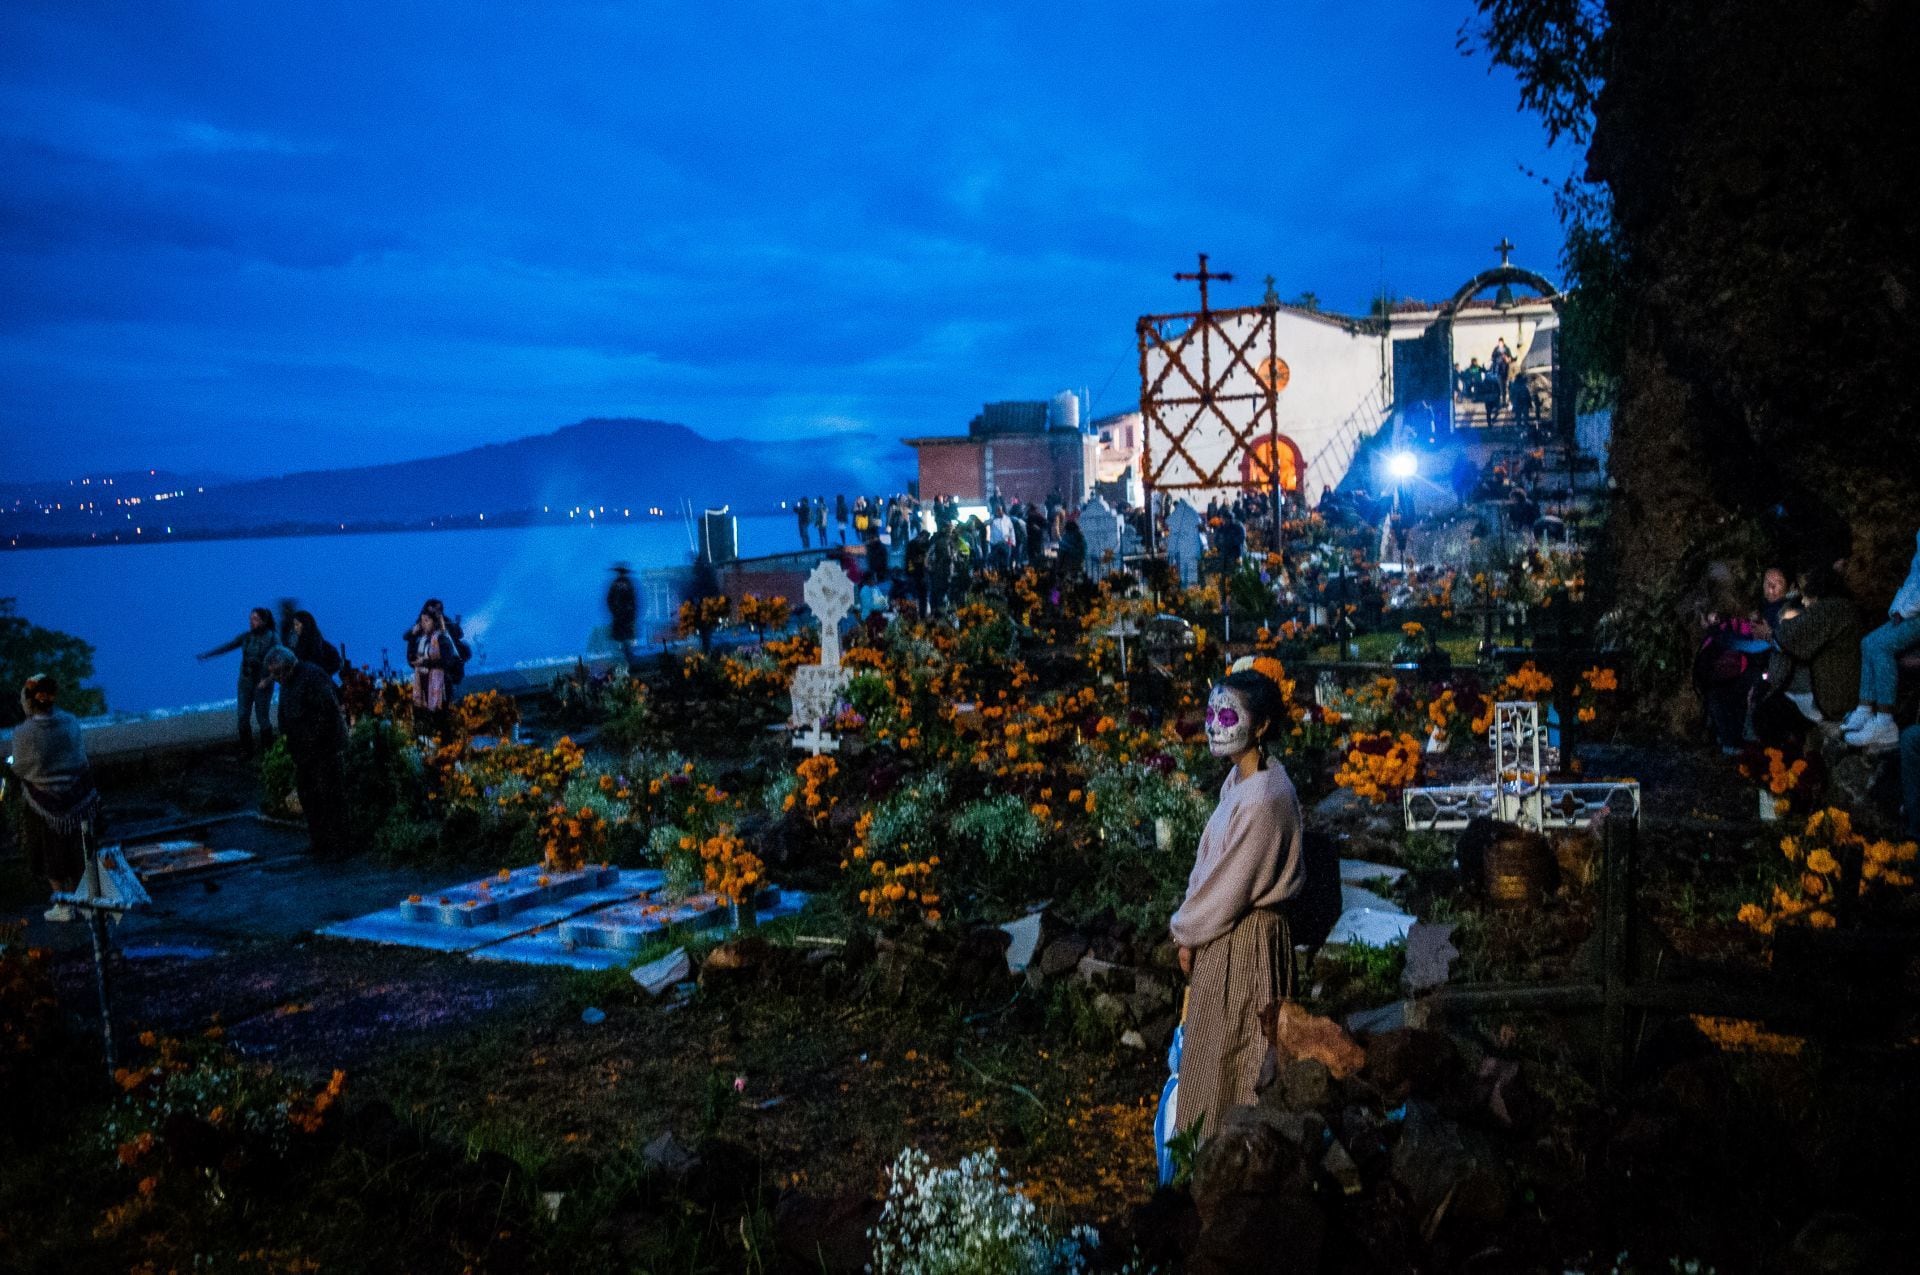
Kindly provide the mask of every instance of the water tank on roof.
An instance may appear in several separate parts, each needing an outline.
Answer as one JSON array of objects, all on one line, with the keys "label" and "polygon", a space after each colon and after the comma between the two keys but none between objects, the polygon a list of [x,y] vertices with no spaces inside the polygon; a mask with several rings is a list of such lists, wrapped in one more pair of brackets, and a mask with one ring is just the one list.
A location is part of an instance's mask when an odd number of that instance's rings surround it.
[{"label": "water tank on roof", "polygon": [[1053,397],[1049,406],[1048,419],[1048,426],[1050,430],[1078,431],[1080,427],[1080,410],[1078,397],[1071,391],[1063,391]]}]

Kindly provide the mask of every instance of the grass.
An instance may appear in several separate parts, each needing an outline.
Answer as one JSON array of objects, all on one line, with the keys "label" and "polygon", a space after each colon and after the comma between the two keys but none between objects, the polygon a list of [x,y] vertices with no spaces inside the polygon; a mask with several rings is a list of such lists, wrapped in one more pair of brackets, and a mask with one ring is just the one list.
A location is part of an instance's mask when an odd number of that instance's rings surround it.
[{"label": "grass", "polygon": [[[1360,662],[1387,663],[1404,636],[1397,629],[1357,635],[1353,640],[1354,659]],[[1456,667],[1471,667],[1478,662],[1479,638],[1471,634],[1435,638],[1435,645],[1448,653]],[[1339,643],[1325,643],[1313,649],[1312,657],[1315,661],[1332,662],[1342,659]]]}]

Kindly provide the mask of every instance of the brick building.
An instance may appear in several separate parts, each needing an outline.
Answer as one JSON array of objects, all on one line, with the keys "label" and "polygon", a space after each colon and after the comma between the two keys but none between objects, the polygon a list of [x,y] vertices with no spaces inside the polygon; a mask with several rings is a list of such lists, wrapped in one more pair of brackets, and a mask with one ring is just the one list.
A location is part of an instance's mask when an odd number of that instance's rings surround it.
[{"label": "brick building", "polygon": [[954,497],[964,504],[983,504],[995,494],[1009,501],[1044,502],[1052,494],[1076,505],[1086,498],[1093,480],[1098,438],[1079,429],[1077,401],[1065,394],[1052,402],[1007,402],[986,404],[964,434],[903,439],[919,457],[919,490],[923,499]]}]

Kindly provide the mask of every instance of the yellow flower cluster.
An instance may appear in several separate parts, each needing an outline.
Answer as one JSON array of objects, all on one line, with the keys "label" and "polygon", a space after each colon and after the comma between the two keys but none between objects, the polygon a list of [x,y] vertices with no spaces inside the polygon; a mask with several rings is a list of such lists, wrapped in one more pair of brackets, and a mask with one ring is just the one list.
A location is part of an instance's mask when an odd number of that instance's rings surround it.
[{"label": "yellow flower cluster", "polygon": [[820,647],[817,632],[812,629],[803,629],[786,638],[766,640],[761,645],[762,652],[773,660],[782,672],[790,677],[794,669],[801,665],[818,662]]},{"label": "yellow flower cluster", "polygon": [[1406,638],[1412,639],[1421,637],[1425,632],[1425,626],[1419,621],[1409,621],[1401,625],[1401,629]]},{"label": "yellow flower cluster", "polygon": [[839,773],[838,763],[831,757],[823,755],[803,759],[795,769],[801,786],[784,800],[784,809],[802,808],[816,826],[825,823],[831,815],[837,798],[825,789]]},{"label": "yellow flower cluster", "polygon": [[1555,686],[1551,676],[1539,670],[1533,661],[1527,661],[1515,672],[1507,676],[1496,690],[1486,698],[1482,712],[1472,722],[1473,734],[1485,734],[1491,727],[1496,703],[1529,700],[1542,703],[1550,696]]},{"label": "yellow flower cluster", "polygon": [[1617,692],[1619,684],[1617,673],[1611,668],[1596,666],[1584,671],[1576,688],[1578,704],[1576,715],[1580,723],[1590,723],[1597,720],[1601,696]]},{"label": "yellow flower cluster", "polygon": [[[874,822],[874,813],[870,810],[862,813],[855,826],[856,843],[841,864],[843,870],[863,873],[872,878],[872,884],[858,891],[858,899],[867,909],[868,915],[877,919],[889,919],[918,908],[928,921],[940,921],[941,914],[937,906],[942,897],[932,890],[929,878],[941,861],[938,855],[891,864],[868,847]],[[905,853],[909,848],[903,842],[898,848]]]},{"label": "yellow flower cluster", "polygon": [[1781,923],[1803,923],[1815,928],[1834,928],[1838,921],[1832,909],[1839,890],[1844,858],[1857,853],[1860,859],[1859,896],[1868,897],[1876,890],[1912,887],[1915,879],[1909,866],[1920,852],[1913,842],[1870,841],[1854,831],[1848,811],[1830,807],[1811,815],[1801,836],[1787,836],[1779,843],[1783,856],[1800,870],[1790,890],[1776,884],[1767,905],[1749,902],[1739,908],[1738,919],[1763,936],[1771,935]]},{"label": "yellow flower cluster", "polygon": [[728,623],[732,616],[733,609],[731,599],[725,596],[711,596],[683,602],[679,610],[676,629],[680,637],[689,638],[708,634]]},{"label": "yellow flower cluster", "polygon": [[784,693],[790,685],[790,671],[784,671],[776,664],[727,655],[719,660],[717,666],[722,679],[730,690],[741,696],[767,698]]},{"label": "yellow flower cluster", "polygon": [[543,864],[548,872],[577,872],[588,860],[604,858],[608,826],[604,817],[590,807],[583,806],[572,812],[556,802],[547,812],[542,821],[539,835],[543,853]]},{"label": "yellow flower cluster", "polygon": [[452,704],[451,722],[457,734],[465,738],[478,735],[508,737],[521,719],[517,700],[496,688],[463,696]]},{"label": "yellow flower cluster", "polygon": [[758,633],[784,629],[791,619],[791,607],[786,598],[779,596],[763,599],[751,593],[741,598],[738,610],[738,617],[741,623]]},{"label": "yellow flower cluster", "polygon": [[1804,1038],[1766,1031],[1754,1020],[1696,1015],[1691,1015],[1691,1020],[1697,1029],[1723,1051],[1794,1056],[1800,1053],[1805,1043]]},{"label": "yellow flower cluster", "polygon": [[1378,804],[1386,801],[1391,794],[1411,784],[1418,774],[1422,745],[1413,735],[1402,733],[1396,737],[1389,731],[1373,735],[1356,735],[1335,777],[1336,784]]},{"label": "yellow flower cluster", "polygon": [[756,893],[763,878],[764,864],[757,856],[745,849],[744,844],[734,833],[732,825],[723,824],[699,845],[705,888],[715,896],[734,903],[744,902]]},{"label": "yellow flower cluster", "polygon": [[1429,702],[1426,710],[1430,728],[1437,738],[1444,741],[1448,738],[1454,720],[1461,714],[1454,689],[1448,688]]}]

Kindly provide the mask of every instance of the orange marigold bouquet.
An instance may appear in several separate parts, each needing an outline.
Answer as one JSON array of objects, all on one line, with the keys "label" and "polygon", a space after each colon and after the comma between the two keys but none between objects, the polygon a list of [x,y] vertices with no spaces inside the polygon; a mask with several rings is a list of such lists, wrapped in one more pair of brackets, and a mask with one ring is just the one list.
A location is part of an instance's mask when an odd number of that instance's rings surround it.
[{"label": "orange marigold bouquet", "polygon": [[791,619],[791,607],[786,598],[779,596],[764,599],[752,594],[748,594],[742,597],[738,610],[738,619],[758,636],[785,628]]},{"label": "orange marigold bouquet", "polygon": [[705,889],[710,893],[731,903],[740,903],[749,899],[759,890],[763,877],[764,865],[758,857],[747,850],[731,824],[722,824],[713,835],[701,842],[699,849]]},{"label": "orange marigold bouquet", "polygon": [[1418,775],[1422,743],[1411,734],[1384,731],[1371,734],[1357,734],[1351,738],[1345,758],[1335,776],[1335,783],[1377,804],[1385,803],[1390,796],[1412,783]]},{"label": "orange marigold bouquet", "polygon": [[827,789],[839,772],[838,763],[830,756],[821,755],[802,760],[796,768],[798,787],[784,798],[784,808],[789,811],[801,810],[816,827],[828,821],[838,798]]},{"label": "orange marigold bouquet", "polygon": [[316,1135],[345,1090],[346,1073],[337,1069],[318,1089],[290,1083],[269,1064],[243,1058],[223,1042],[223,1030],[216,1026],[191,1041],[142,1032],[136,1041],[146,1055],[140,1065],[118,1068],[114,1077],[121,1094],[101,1132],[117,1166],[137,1176],[137,1191],[126,1201],[107,1210],[95,1228],[96,1237],[109,1238],[145,1213],[172,1170],[182,1163],[192,1166],[195,1183],[211,1172],[218,1189],[218,1170],[200,1166],[227,1162],[222,1147],[265,1146],[280,1155],[289,1150],[296,1135]]},{"label": "orange marigold bouquet", "polygon": [[1551,676],[1539,670],[1534,662],[1529,660],[1507,678],[1485,698],[1480,714],[1473,719],[1472,726],[1475,735],[1484,734],[1490,729],[1496,704],[1502,702],[1532,701],[1544,704],[1551,696],[1554,689],[1554,682]]},{"label": "orange marigold bouquet", "polygon": [[1836,906],[1847,860],[1856,857],[1859,865],[1858,897],[1870,899],[1913,886],[1912,864],[1920,850],[1914,843],[1870,840],[1854,830],[1849,812],[1831,806],[1810,816],[1801,835],[1782,838],[1780,850],[1795,872],[1789,886],[1775,885],[1766,904],[1748,902],[1739,909],[1738,919],[1765,937],[1784,924],[1804,924],[1818,929],[1837,926]]},{"label": "orange marigold bouquet", "polygon": [[1577,720],[1582,723],[1590,723],[1596,720],[1605,698],[1618,691],[1619,684],[1617,672],[1610,668],[1597,666],[1585,669],[1576,685]]},{"label": "orange marigold bouquet", "polygon": [[550,872],[577,872],[588,860],[599,861],[605,857],[608,828],[607,820],[590,806],[581,806],[575,811],[557,803],[550,807],[542,820],[539,835],[543,853],[543,866]]}]

